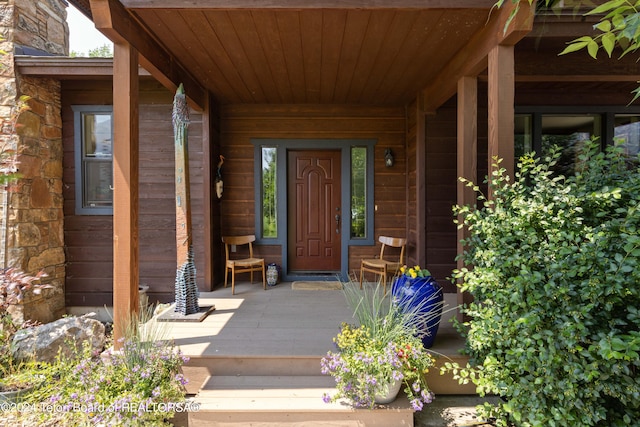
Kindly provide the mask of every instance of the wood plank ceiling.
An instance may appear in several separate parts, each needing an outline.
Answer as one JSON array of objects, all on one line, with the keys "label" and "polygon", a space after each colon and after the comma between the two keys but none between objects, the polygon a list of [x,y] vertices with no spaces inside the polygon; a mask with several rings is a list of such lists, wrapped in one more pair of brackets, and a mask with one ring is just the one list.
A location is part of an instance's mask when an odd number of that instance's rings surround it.
[{"label": "wood plank ceiling", "polygon": [[471,1],[472,8],[459,7],[463,2],[453,0],[457,8],[393,8],[388,6],[368,8],[261,8],[223,9],[176,5],[169,8],[153,8],[159,2],[122,1],[132,16],[206,88],[211,91],[221,104],[319,104],[359,104],[389,106],[401,106],[411,102],[468,40],[487,23],[491,1]]},{"label": "wood plank ceiling", "polygon": [[140,9],[132,11],[162,44],[208,89],[224,104],[251,103],[287,104],[310,103],[392,105],[406,105],[462,46],[458,40],[465,40],[486,23],[486,11],[458,9],[454,14],[439,10],[165,10]]}]

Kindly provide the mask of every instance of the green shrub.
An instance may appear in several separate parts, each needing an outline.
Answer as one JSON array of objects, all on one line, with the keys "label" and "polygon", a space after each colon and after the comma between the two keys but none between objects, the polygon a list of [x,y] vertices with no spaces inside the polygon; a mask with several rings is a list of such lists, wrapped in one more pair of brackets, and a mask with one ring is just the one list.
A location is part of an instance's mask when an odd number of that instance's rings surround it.
[{"label": "green shrub", "polygon": [[615,146],[602,153],[594,142],[588,142],[576,162],[576,175],[567,177],[553,175],[552,168],[558,156],[558,150],[542,162],[528,155],[520,159],[519,170],[513,183],[504,177],[504,170],[494,173],[492,200],[487,200],[472,183],[466,182],[478,192],[478,205],[455,207],[470,235],[465,241],[465,252],[460,255],[468,267],[455,272],[463,290],[471,293],[475,300],[464,309],[470,320],[461,327],[467,337],[467,349],[473,369],[457,371],[466,380],[473,380],[481,394],[491,393],[503,396],[505,403],[489,409],[486,415],[497,417],[500,424],[512,423],[519,426],[625,426],[640,422],[640,356],[640,171],[635,160],[631,161]]}]

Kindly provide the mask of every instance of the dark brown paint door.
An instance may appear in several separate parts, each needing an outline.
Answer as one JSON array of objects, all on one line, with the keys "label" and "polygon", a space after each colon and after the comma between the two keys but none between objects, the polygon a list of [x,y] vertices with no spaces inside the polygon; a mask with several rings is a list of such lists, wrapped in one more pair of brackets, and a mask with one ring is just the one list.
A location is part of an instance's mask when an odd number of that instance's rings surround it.
[{"label": "dark brown paint door", "polygon": [[341,233],[342,213],[340,204],[341,196],[341,171],[340,166],[341,152],[338,150],[288,151],[288,268],[290,272],[318,272],[339,271],[341,258]]}]

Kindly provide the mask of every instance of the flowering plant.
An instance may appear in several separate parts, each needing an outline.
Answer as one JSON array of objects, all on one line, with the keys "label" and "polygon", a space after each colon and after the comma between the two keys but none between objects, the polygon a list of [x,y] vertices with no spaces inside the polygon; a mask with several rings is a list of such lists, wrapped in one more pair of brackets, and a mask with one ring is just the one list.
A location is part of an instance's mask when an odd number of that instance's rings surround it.
[{"label": "flowering plant", "polygon": [[184,399],[186,379],[180,372],[180,368],[187,359],[176,349],[166,343],[158,342],[147,348],[143,348],[137,340],[129,340],[124,343],[121,351],[107,351],[102,358],[84,358],[69,371],[65,373],[64,386],[46,400],[71,416],[79,418],[92,424],[101,423],[112,425],[129,425],[133,423],[141,424],[146,422],[161,426],[165,420],[170,418]]},{"label": "flowering plant", "polygon": [[428,269],[422,269],[419,265],[409,268],[405,265],[400,268],[400,273],[408,278],[414,279],[418,277],[423,278],[429,277],[432,275]]},{"label": "flowering plant", "polygon": [[340,331],[334,339],[338,352],[330,351],[321,361],[322,374],[332,375],[336,382],[337,393],[332,396],[325,394],[322,398],[328,403],[344,397],[357,407],[374,407],[377,394],[384,393],[389,385],[396,381],[401,381],[414,410],[419,411],[424,405],[432,402],[434,395],[429,389],[424,376],[434,364],[434,358],[423,346],[415,326],[420,315],[418,311],[404,311],[387,296],[377,288],[371,298],[366,291],[358,295],[355,286],[345,285],[344,289],[349,301],[355,308],[354,316],[359,320],[359,326],[342,323]]},{"label": "flowering plant", "polygon": [[46,378],[42,385],[32,392],[27,398],[27,403],[47,410],[21,413],[23,425],[56,425],[163,426],[172,426],[171,420],[176,413],[196,410],[195,403],[185,399],[187,380],[181,372],[181,368],[188,360],[172,342],[160,338],[164,331],[153,331],[153,321],[142,324],[135,318],[122,339],[122,346],[120,350],[109,349],[101,354],[93,352],[88,344],[73,358],[59,356],[57,361],[41,372]]}]

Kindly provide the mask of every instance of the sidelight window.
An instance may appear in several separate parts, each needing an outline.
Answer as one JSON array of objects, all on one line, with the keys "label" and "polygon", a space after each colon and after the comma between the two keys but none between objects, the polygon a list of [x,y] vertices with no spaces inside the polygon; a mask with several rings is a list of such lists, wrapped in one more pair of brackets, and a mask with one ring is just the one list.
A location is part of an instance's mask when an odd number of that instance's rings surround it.
[{"label": "sidelight window", "polygon": [[275,147],[261,147],[262,195],[262,238],[278,238],[277,217],[277,151]]},{"label": "sidelight window", "polygon": [[351,214],[350,237],[357,239],[366,238],[367,224],[367,147],[351,147],[351,203],[350,210]]}]

